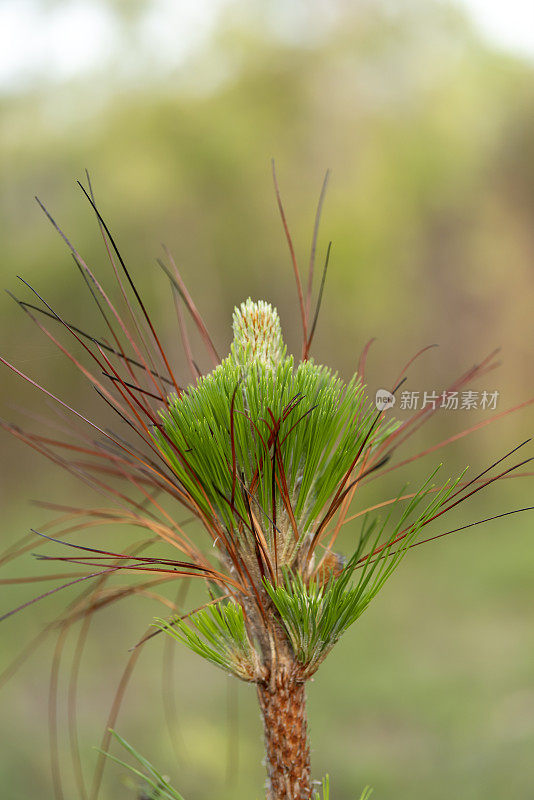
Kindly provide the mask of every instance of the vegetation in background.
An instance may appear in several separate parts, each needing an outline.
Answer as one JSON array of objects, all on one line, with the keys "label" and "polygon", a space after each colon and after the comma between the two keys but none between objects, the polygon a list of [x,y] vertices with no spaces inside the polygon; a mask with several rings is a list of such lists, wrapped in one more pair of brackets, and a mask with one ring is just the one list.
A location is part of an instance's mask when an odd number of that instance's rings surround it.
[{"label": "vegetation in background", "polygon": [[[228,319],[235,302],[245,295],[263,296],[278,306],[291,346],[296,341],[292,295],[268,186],[267,158],[274,153],[291,187],[291,218],[298,242],[307,242],[311,190],[318,181],[317,166],[331,165],[335,174],[326,217],[334,243],[323,321],[316,339],[319,362],[331,355],[344,376],[353,372],[356,355],[369,332],[378,334],[379,385],[412,347],[440,340],[439,381],[494,344],[504,344],[504,369],[493,378],[506,406],[531,393],[532,180],[530,151],[533,87],[531,68],[482,46],[461,20],[428,4],[410,4],[392,20],[377,8],[341,18],[320,37],[283,39],[265,7],[261,24],[246,18],[237,32],[234,22],[202,61],[213,70],[226,59],[232,66],[221,80],[197,91],[190,66],[144,91],[129,87],[119,96],[111,84],[103,111],[88,98],[82,120],[79,105],[80,87],[60,89],[2,101],[3,223],[0,231],[5,275],[23,274],[72,319],[90,321],[78,283],[67,275],[65,256],[40,223],[29,199],[37,191],[72,233],[88,261],[104,274],[95,237],[64,185],[87,164],[95,177],[98,199],[113,216],[122,246],[137,262],[140,286],[172,339],[171,306],[153,279],[154,234],[173,247],[199,303],[214,322],[215,340],[229,343]],[[504,790],[523,794],[531,784],[528,764],[534,733],[523,710],[531,707],[532,648],[527,610],[531,602],[529,528],[525,522],[516,537],[506,528],[462,542],[462,558],[443,549],[417,557],[395,580],[395,600],[376,604],[371,621],[362,617],[358,636],[341,642],[310,701],[320,774],[330,769],[343,799],[368,780],[376,787],[375,796],[402,798],[420,790],[441,800],[462,787],[463,796],[501,797]],[[95,403],[59,360],[29,332],[12,342],[12,331],[22,329],[13,304],[5,299],[0,320],[5,353],[47,385],[68,389],[70,400],[93,414]],[[225,769],[220,761],[204,762],[199,739],[215,742],[212,751],[225,749],[211,717],[224,714],[221,685],[213,678],[202,709],[190,707],[179,682],[180,709],[189,722],[193,759],[185,765],[185,796],[199,797],[194,775],[199,769],[214,786]],[[24,781],[49,783],[45,752],[36,747],[32,768],[22,769],[15,758],[0,764],[2,781],[24,797]],[[1,486],[13,536],[36,524],[35,509],[19,517],[20,467],[5,469]],[[88,752],[107,710],[101,687],[112,685],[105,646],[85,709],[95,732],[83,741]],[[47,489],[32,494],[60,501],[64,489],[21,450],[3,441],[4,464],[24,463],[24,473]],[[257,737],[252,710],[242,723],[240,789],[228,788],[228,797],[249,796],[259,778],[246,755]],[[458,459],[481,463],[490,452],[478,437]],[[172,763],[171,747],[163,734],[152,752],[156,763]],[[25,700],[12,697],[12,715],[27,739]],[[139,626],[117,615],[125,652]],[[346,742],[335,747],[324,732],[334,716]],[[12,417],[13,382],[5,377],[3,416]],[[491,454],[515,432],[494,427]],[[145,714],[132,709],[126,719],[143,736]],[[182,655],[179,674],[195,682],[198,670]],[[393,696],[389,691],[391,670],[402,677],[403,693]],[[41,681],[37,704],[41,707],[46,675],[28,683],[27,697]],[[340,545],[349,553],[357,534],[349,525]],[[23,639],[18,630],[5,639],[13,656]],[[140,693],[150,697],[154,669],[149,668]],[[444,436],[458,423],[455,417],[438,421]],[[22,595],[3,587],[7,609]],[[356,772],[349,753],[360,752],[363,766]],[[512,480],[506,493],[511,507],[517,494]],[[354,681],[353,664],[361,671],[362,685]],[[387,766],[380,756],[385,745],[390,756]],[[147,626],[154,614],[140,611]],[[183,360],[178,380],[188,374]],[[110,621],[106,638],[117,633]]]},{"label": "vegetation in background", "polygon": [[[400,446],[447,405],[448,398],[495,369],[495,350],[403,422],[388,421],[388,413],[412,363],[429,348],[422,348],[402,369],[390,392],[377,393],[374,404],[366,395],[365,370],[370,341],[363,349],[355,376],[346,384],[310,356],[329,262],[329,244],[317,298],[314,289],[316,246],[327,175],[319,198],[306,281],[299,267],[281,199],[273,161],[274,189],[292,261],[302,328],[301,358],[296,364],[285,348],[278,314],[267,302],[247,300],[234,310],[232,346],[223,361],[169,251],[160,263],[174,297],[178,328],[192,380],[188,386],[179,385],[157,330],[111,231],[96,205],[89,176],[87,188],[79,184],[97,219],[122,302],[116,306],[87,263],[39,200],[43,212],[66,244],[110,335],[99,339],[63,317],[26,280],[20,279],[38,304],[10,295],[20,308],[80,372],[115,416],[113,428],[94,422],[1,356],[0,362],[67,413],[64,426],[69,438],[52,438],[3,421],[1,427],[111,501],[113,505],[85,507],[48,502],[42,505],[61,514],[47,526],[55,535],[31,529],[46,544],[62,545],[66,554],[38,554],[38,560],[76,566],[79,571],[10,579],[14,585],[53,580],[57,585],[0,616],[0,623],[55,594],[84,583],[81,592],[40,635],[59,630],[51,682],[52,777],[56,798],[64,797],[63,767],[57,749],[57,688],[65,634],[81,619],[88,626],[95,612],[116,602],[147,593],[166,606],[165,589],[200,581],[207,595],[201,605],[169,618],[156,620],[157,630],[139,639],[110,712],[110,724],[115,724],[125,687],[140,650],[161,631],[236,678],[255,685],[264,731],[267,800],[312,800],[314,793],[307,719],[306,686],[342,635],[363,613],[413,546],[533,508],[514,509],[420,539],[422,529],[500,479],[531,474],[519,471],[533,459],[527,458],[511,465],[508,460],[530,440],[521,443],[467,481],[460,477],[435,485],[436,467],[418,490],[406,493],[406,485],[393,498],[383,492],[378,503],[361,507],[360,487],[478,430],[476,424],[399,462],[394,458]],[[82,799],[99,797],[111,730],[105,734],[89,790],[78,745],[76,693],[69,690],[69,732],[77,792]],[[69,541],[71,534],[111,524],[117,529],[126,524],[149,536],[122,549],[115,534],[103,549]],[[346,559],[334,549],[342,527],[359,516],[364,518],[359,540]],[[199,369],[183,310],[187,311],[215,367],[205,375]],[[4,553],[4,562],[27,553],[26,537]],[[484,425],[534,403],[533,398],[485,420]],[[75,686],[86,634],[77,650],[70,684]],[[51,321],[68,335],[64,344],[45,323]],[[69,347],[79,345],[90,362],[86,367]],[[127,587],[113,585],[124,574],[138,578]],[[204,537],[184,529],[196,520]],[[69,418],[88,428],[77,433]],[[180,522],[178,509],[190,516]],[[384,521],[373,513],[384,509]],[[17,671],[17,658],[7,672]]]}]

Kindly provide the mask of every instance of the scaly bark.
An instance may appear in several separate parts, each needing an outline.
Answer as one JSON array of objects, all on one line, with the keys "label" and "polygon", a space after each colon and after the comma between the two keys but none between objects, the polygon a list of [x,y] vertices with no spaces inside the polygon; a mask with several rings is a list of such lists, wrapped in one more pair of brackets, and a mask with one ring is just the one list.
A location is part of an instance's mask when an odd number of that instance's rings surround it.
[{"label": "scaly bark", "polygon": [[285,673],[278,673],[273,681],[258,684],[258,696],[264,723],[267,777],[267,800],[310,800],[312,793],[310,763],[310,752],[307,731],[307,722],[305,684],[290,677]]}]

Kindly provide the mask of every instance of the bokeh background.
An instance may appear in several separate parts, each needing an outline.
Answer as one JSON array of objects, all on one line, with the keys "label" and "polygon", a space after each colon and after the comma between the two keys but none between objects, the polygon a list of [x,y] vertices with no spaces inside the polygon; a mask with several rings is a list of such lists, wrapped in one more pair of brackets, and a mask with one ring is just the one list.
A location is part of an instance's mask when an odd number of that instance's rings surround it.
[{"label": "bokeh background", "polygon": [[[111,281],[96,223],[75,181],[89,169],[99,201],[184,379],[187,375],[166,282],[155,264],[163,241],[172,250],[222,352],[229,346],[231,309],[248,295],[277,305],[290,348],[299,348],[296,295],[270,177],[270,158],[274,156],[299,258],[306,265],[317,198],[326,167],[332,171],[319,242],[320,261],[331,238],[334,248],[313,355],[349,377],[367,338],[378,337],[367,362],[370,391],[388,385],[408,358],[424,344],[437,343],[410,371],[407,389],[439,389],[494,348],[502,347],[502,366],[473,388],[499,391],[499,412],[533,396],[534,232],[534,13],[524,4],[402,0],[275,2],[100,0],[1,0],[0,9],[1,285],[21,295],[20,274],[69,318],[97,333],[102,331],[68,253],[32,199],[38,194],[102,280]],[[331,774],[333,799],[352,800],[370,783],[378,800],[531,798],[534,790],[534,533],[531,517],[525,513],[417,549],[321,669],[309,692],[314,774]],[[170,654],[158,639],[141,656],[116,728],[165,772],[188,800],[261,797],[261,725],[251,688],[231,685],[226,677],[177,646],[172,669],[176,714],[161,667]],[[53,797],[48,754],[48,686],[54,647],[53,637],[34,652],[0,692],[0,795],[11,800]],[[79,739],[87,778],[129,649],[161,609],[149,599],[140,597],[94,617],[79,679]],[[2,549],[49,518],[31,499],[90,504],[94,496],[5,434],[1,440]],[[1,353],[53,391],[97,418],[103,410],[87,385],[6,295],[0,302]],[[528,407],[430,457],[412,470],[394,472],[367,497],[389,497],[445,459],[444,474],[483,467],[532,433],[533,412]],[[67,600],[67,591],[7,620],[0,629],[0,668],[6,668]],[[0,415],[34,428],[56,413],[40,395],[4,369],[0,378]],[[532,503],[532,483],[527,479],[505,481],[461,510],[458,524]],[[405,454],[483,420],[487,412],[442,412]],[[73,634],[60,677],[60,754],[67,798],[75,797],[65,719]],[[108,765],[100,800],[136,797],[122,768]],[[39,590],[0,584],[1,608],[7,610]],[[0,578],[35,574],[39,568],[30,555],[3,568]],[[341,544],[348,552],[357,530],[351,529]]]}]

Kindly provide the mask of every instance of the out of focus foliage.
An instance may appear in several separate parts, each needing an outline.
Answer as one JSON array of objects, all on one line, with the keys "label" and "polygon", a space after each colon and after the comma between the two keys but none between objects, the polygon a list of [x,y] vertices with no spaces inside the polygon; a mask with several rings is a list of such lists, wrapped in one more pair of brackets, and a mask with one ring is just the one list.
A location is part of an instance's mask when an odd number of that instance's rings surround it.
[{"label": "out of focus foliage", "polygon": [[[403,345],[438,340],[450,360],[467,341],[471,352],[510,341],[524,375],[528,356],[520,321],[529,314],[533,251],[530,223],[534,206],[532,143],[534,70],[504,55],[492,53],[447,4],[412,1],[398,6],[388,3],[313,5],[317,13],[287,14],[286,27],[280,5],[253,4],[238,22],[239,5],[229,7],[208,47],[169,74],[160,69],[150,76],[150,52],[134,52],[145,79],[119,81],[113,70],[99,73],[82,82],[2,99],[3,202],[2,255],[6,280],[21,271],[61,304],[61,292],[68,293],[71,318],[79,316],[84,294],[69,283],[69,258],[31,200],[37,192],[92,264],[106,266],[94,221],[73,181],[89,167],[100,202],[140,283],[153,287],[160,240],[170,246],[220,335],[229,337],[230,310],[245,295],[265,296],[280,306],[286,324],[293,324],[294,295],[270,182],[269,157],[275,156],[299,252],[306,260],[314,206],[325,167],[333,169],[324,222],[325,235],[333,239],[334,248],[319,350],[330,357],[335,342],[340,365],[352,364],[363,339],[375,333],[385,339],[402,331]],[[15,309],[6,304],[3,319],[10,329]],[[164,288],[156,295],[164,303]]]},{"label": "out of focus foliage", "polygon": [[[500,410],[532,395],[532,315],[534,284],[534,67],[486,46],[454,6],[435,0],[287,3],[213,3],[214,32],[184,60],[169,65],[143,34],[149,2],[106,1],[117,27],[117,47],[94,73],[61,86],[49,82],[0,97],[1,218],[0,239],[3,286],[24,295],[15,275],[22,274],[67,318],[99,335],[102,330],[67,250],[31,198],[37,194],[103,281],[111,273],[96,222],[75,181],[88,169],[101,208],[167,342],[173,342],[185,378],[171,296],[155,261],[163,241],[172,251],[222,353],[228,350],[232,307],[250,295],[276,304],[290,350],[299,344],[294,284],[271,183],[269,158],[274,157],[299,258],[307,262],[316,202],[325,168],[332,169],[319,246],[319,261],[332,238],[331,265],[313,354],[346,376],[352,373],[365,340],[379,336],[368,365],[372,389],[388,384],[415,349],[431,342],[441,344],[417,372],[420,390],[436,388],[501,344],[504,364],[490,386],[501,391]],[[378,798],[526,797],[534,781],[530,756],[534,743],[532,677],[532,558],[526,521],[510,546],[503,555],[495,535],[483,531],[441,550],[415,554],[392,584],[394,602],[385,601],[341,648],[311,699],[317,772],[334,774],[334,797],[343,800],[369,782]],[[180,698],[187,740],[176,782],[190,798],[210,797],[225,771],[224,685],[180,655],[179,674],[194,687]],[[46,674],[11,695],[5,717],[17,722],[15,738],[8,730],[10,758],[0,757],[0,779],[11,797],[26,798],[29,785],[50,797],[45,743]],[[0,301],[1,353],[62,396],[94,414],[99,401],[7,297]],[[49,465],[3,437],[1,496],[7,540],[38,524],[39,510],[26,508],[24,499],[49,486],[54,501],[66,498]],[[114,629],[98,623],[103,643],[87,674],[85,753],[96,743],[111,700],[105,655]],[[149,751],[132,727],[152,743],[160,722],[136,693],[120,730],[158,764],[175,762],[164,733]],[[479,464],[499,455],[530,427],[522,416],[471,440],[458,461]],[[261,773],[253,718],[244,723],[238,784],[227,797],[252,797]],[[4,371],[1,382],[1,415],[21,420],[20,406],[43,412],[41,400]],[[120,620],[122,655],[142,631],[135,617]],[[156,704],[159,679],[148,666],[140,687]],[[473,414],[443,419],[443,432],[478,421]],[[510,500],[494,512],[510,508],[522,494],[510,480]],[[18,627],[7,649],[14,654],[25,640]],[[158,611],[151,606],[141,625]]]}]

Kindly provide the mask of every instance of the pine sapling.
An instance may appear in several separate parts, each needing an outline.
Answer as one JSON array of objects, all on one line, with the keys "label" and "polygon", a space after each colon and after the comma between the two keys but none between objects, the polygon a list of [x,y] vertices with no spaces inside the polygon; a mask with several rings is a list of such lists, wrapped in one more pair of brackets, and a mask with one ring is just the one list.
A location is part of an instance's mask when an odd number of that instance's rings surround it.
[{"label": "pine sapling", "polygon": [[[45,212],[68,246],[107,330],[100,338],[82,331],[24,281],[34,299],[14,299],[30,318],[80,370],[118,419],[114,430],[91,420],[2,358],[4,364],[38,388],[85,429],[65,439],[29,432],[4,421],[2,427],[113,501],[111,506],[86,508],[46,503],[61,514],[55,536],[35,531],[43,545],[53,541],[57,552],[39,558],[77,569],[54,577],[60,584],[6,614],[3,619],[66,587],[79,586],[79,595],[49,628],[63,635],[78,621],[86,626],[94,613],[118,600],[147,590],[154,594],[185,579],[199,580],[206,589],[205,604],[184,614],[182,609],[156,619],[131,654],[121,686],[122,692],[141,649],[162,632],[216,666],[255,688],[263,721],[268,800],[311,800],[317,796],[312,778],[305,688],[339,639],[362,614],[412,547],[454,531],[440,529],[429,538],[425,529],[469,497],[525,466],[530,459],[508,462],[524,441],[472,479],[462,474],[442,478],[436,465],[417,489],[404,489],[369,508],[356,504],[361,487],[448,444],[448,440],[395,462],[396,451],[421,425],[437,413],[448,393],[460,390],[495,367],[495,352],[443,389],[441,399],[400,423],[368,397],[365,381],[366,346],[355,375],[347,382],[309,356],[324,288],[330,245],[313,313],[314,265],[323,189],[316,218],[307,284],[304,289],[275,178],[275,186],[296,280],[304,343],[299,359],[287,353],[277,312],[268,302],[247,300],[234,310],[231,352],[222,360],[169,252],[160,264],[170,282],[191,383],[182,387],[112,234],[96,205],[90,184],[82,188],[96,216],[123,300],[115,305],[93,271],[49,215]],[[123,550],[111,544],[103,550],[71,539],[73,534],[98,526],[136,526],[147,535]],[[194,322],[213,367],[201,375],[189,338],[184,310]],[[91,789],[86,785],[78,755],[74,755],[78,796],[97,800],[105,760],[99,759]],[[359,517],[362,526],[354,549],[343,558],[335,548],[342,526]],[[87,358],[83,364],[59,337],[57,328],[80,345]],[[137,576],[137,582],[113,589],[113,579],[123,573]],[[35,537],[9,552],[4,560],[36,548]],[[53,775],[56,794],[61,797],[61,768],[54,754]],[[405,378],[406,367],[389,388],[393,396]],[[119,706],[115,702],[107,727],[114,727]],[[100,748],[107,753],[111,734],[107,729]],[[456,434],[454,440],[480,427],[481,423]],[[151,555],[154,539],[165,545]],[[148,770],[152,781],[163,780],[159,773]],[[197,530],[185,530],[191,519],[197,522]],[[493,418],[532,403],[532,399]],[[165,785],[169,797],[180,795]]]}]

